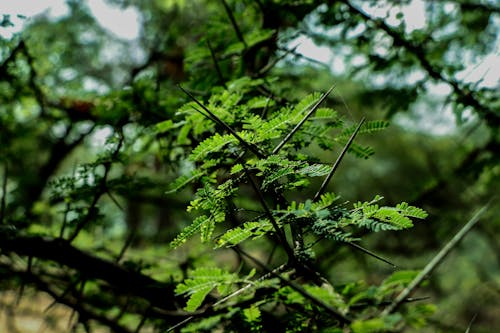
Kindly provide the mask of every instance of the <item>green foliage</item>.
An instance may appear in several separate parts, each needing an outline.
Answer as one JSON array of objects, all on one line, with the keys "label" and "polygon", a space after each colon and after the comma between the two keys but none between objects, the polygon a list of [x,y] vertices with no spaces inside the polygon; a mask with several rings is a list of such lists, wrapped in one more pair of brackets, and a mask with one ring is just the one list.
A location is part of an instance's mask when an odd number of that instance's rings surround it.
[{"label": "green foliage", "polygon": [[258,221],[252,222],[245,222],[242,227],[237,227],[229,230],[223,234],[223,235],[216,239],[216,248],[227,246],[232,246],[237,245],[249,238],[256,239],[263,236],[268,233],[272,231],[272,224],[267,219],[263,219]]},{"label": "green foliage", "polygon": [[184,310],[191,312],[197,310],[201,305],[207,296],[212,290],[217,289],[219,296],[226,296],[236,283],[249,280],[255,273],[255,271],[250,272],[248,276],[240,279],[237,274],[227,272],[221,269],[213,267],[208,268],[198,268],[190,272],[190,278],[186,279],[181,283],[176,286],[175,292],[179,295],[185,294],[189,295],[189,299]]},{"label": "green foliage", "polygon": [[[116,37],[96,20],[90,5],[82,1],[67,1],[67,13],[60,17],[43,15],[27,19],[23,30],[5,38],[3,32],[18,23],[6,13],[0,25],[0,286],[7,296],[18,290],[18,300],[31,302],[32,289],[74,310],[70,330],[131,332],[240,332],[368,332],[435,331],[433,323],[451,321],[456,332],[464,332],[470,311],[488,315],[496,307],[497,289],[493,282],[498,267],[495,237],[498,232],[498,207],[491,210],[488,223],[480,227],[450,268],[429,277],[436,280],[425,288],[432,301],[451,295],[439,308],[424,300],[406,299],[393,311],[385,311],[419,272],[396,269],[391,275],[375,258],[383,260],[378,252],[409,267],[419,267],[478,204],[496,194],[499,182],[498,91],[468,72],[471,62],[486,63],[498,38],[498,9],[491,3],[472,1],[461,3],[424,1],[425,19],[417,30],[407,23],[407,2],[290,0],[158,1],[108,0],[107,4],[138,11],[142,25],[139,36],[133,42]],[[300,53],[311,40],[332,50],[332,64],[345,64],[333,73]],[[450,125],[441,126],[440,110],[451,110],[458,121],[453,135]],[[0,302],[10,316],[25,313],[3,297]],[[428,215],[420,206],[433,213],[433,222],[408,230]],[[451,87],[448,95],[434,94],[434,87]],[[478,319],[479,330],[490,324]]]},{"label": "green foliage", "polygon": [[[193,150],[189,156],[190,161],[196,165],[196,171],[177,179],[170,188],[180,188],[191,182],[199,187],[187,210],[201,214],[174,239],[170,246],[177,247],[196,234],[200,233],[202,242],[212,242],[215,249],[228,248],[238,248],[243,245],[267,237],[279,237],[281,246],[289,247],[281,233],[288,227],[292,233],[300,233],[300,240],[289,256],[294,256],[297,264],[314,262],[315,255],[312,246],[324,238],[340,242],[351,242],[360,238],[353,235],[359,228],[373,231],[406,229],[413,226],[412,219],[423,219],[428,216],[425,211],[404,202],[392,207],[375,204],[383,198],[379,196],[369,202],[356,202],[351,209],[346,203],[339,204],[340,196],[330,192],[320,195],[318,200],[288,201],[285,196],[310,186],[312,177],[325,177],[331,173],[332,166],[301,152],[328,135],[331,142],[346,142],[354,132],[354,128],[341,119],[335,111],[329,108],[318,108],[316,115],[307,120],[303,117],[321,99],[321,94],[309,94],[294,106],[271,104],[263,95],[260,99],[244,94],[230,95],[227,90],[214,89],[208,107],[213,115],[203,121],[224,124],[225,128],[205,126],[201,132],[189,126],[192,136],[206,137]],[[280,286],[274,292],[276,302],[291,306],[298,306],[311,316],[322,308],[310,301],[317,298],[343,315],[351,314],[350,305],[358,305],[360,301],[367,301],[371,304],[378,304],[409,282],[404,273],[398,273],[382,283],[379,287],[373,286],[361,290],[353,295],[338,293],[331,286],[303,285],[303,292],[291,286]],[[240,298],[239,292],[225,300],[228,291],[224,292],[219,288],[234,285],[238,275],[225,273],[216,268],[208,270],[202,269],[193,271],[190,277],[176,287],[176,293],[190,295],[185,310],[192,311],[198,309],[211,291],[218,287],[219,298],[229,302],[232,297]],[[393,330],[403,319],[400,313],[389,317],[353,321],[351,328],[358,332]],[[255,199],[261,202],[259,218],[239,222],[234,211],[256,209],[239,199],[240,208],[235,203],[239,193],[246,193],[253,189]],[[264,303],[257,308],[255,304],[243,310],[243,320],[255,330],[260,330]],[[375,132],[387,127],[387,121],[370,121],[357,132],[361,135]],[[319,329],[336,327],[335,323],[326,322],[319,315],[307,325]],[[249,283],[255,291],[268,289],[265,277]],[[368,157],[369,151],[354,145],[350,147],[357,156]],[[215,105],[226,105],[239,112],[231,116]],[[251,80],[237,82],[243,90],[252,91]],[[191,102],[182,108],[190,118],[189,109],[197,106]],[[223,231],[219,236],[211,237],[219,224]],[[277,144],[284,146],[281,151],[269,154]],[[318,144],[322,148],[329,149],[330,145]],[[189,123],[181,119],[181,127]],[[256,151],[249,149],[250,145],[255,145]],[[297,315],[291,320],[297,320],[302,315]],[[282,142],[286,136],[291,141]],[[293,138],[288,135],[293,130]]]},{"label": "green foliage", "polygon": [[399,314],[395,314],[384,317],[380,317],[367,320],[353,322],[351,325],[352,332],[357,333],[364,333],[387,332],[395,332],[399,331],[399,325],[402,319]]},{"label": "green foliage", "polygon": [[354,209],[350,217],[352,223],[365,227],[374,231],[387,230],[400,230],[412,227],[413,225],[411,218],[424,219],[429,215],[425,211],[417,207],[410,206],[405,202],[399,204],[395,207],[380,207],[374,203],[380,200],[380,197],[376,197],[375,199],[369,202],[359,202],[354,205]]}]

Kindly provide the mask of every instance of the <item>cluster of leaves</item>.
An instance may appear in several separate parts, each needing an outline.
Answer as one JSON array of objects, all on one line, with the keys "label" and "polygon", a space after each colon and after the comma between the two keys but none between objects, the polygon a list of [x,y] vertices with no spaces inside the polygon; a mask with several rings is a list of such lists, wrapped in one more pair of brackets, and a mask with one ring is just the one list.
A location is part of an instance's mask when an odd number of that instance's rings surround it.
[{"label": "cluster of leaves", "polygon": [[[351,244],[359,239],[361,231],[402,230],[413,226],[412,219],[424,219],[428,213],[404,202],[394,207],[380,206],[376,203],[383,198],[378,196],[369,202],[357,202],[349,209],[350,203],[339,203],[340,197],[330,192],[322,193],[335,170],[333,163],[327,163],[312,155],[312,145],[325,150],[343,148],[356,156],[366,158],[372,149],[352,142],[355,136],[378,131],[387,127],[388,122],[376,120],[350,127],[336,111],[328,107],[319,107],[328,95],[316,93],[308,95],[294,106],[282,105],[267,96],[255,96],[251,88],[260,86],[258,82],[246,78],[230,84],[227,90],[215,89],[206,105],[195,98],[180,109],[184,117],[177,123],[169,123],[169,127],[179,127],[181,132],[186,133],[181,140],[190,137],[204,137],[189,155],[192,171],[176,180],[171,187],[172,192],[191,184],[198,188],[187,210],[197,216],[170,244],[175,249],[196,234],[201,234],[201,242],[213,244],[214,249],[229,248],[239,252],[246,246],[262,238],[273,240],[285,250],[289,259],[284,264],[287,277],[271,273],[250,281],[252,275],[242,278],[217,268],[196,268],[186,280],[177,286],[176,293],[189,295],[185,310],[196,311],[202,306],[226,309],[228,318],[235,318],[230,313],[243,299],[249,304],[243,311],[246,320],[254,323],[253,329],[262,328],[261,311],[268,311],[279,304],[289,307],[298,307],[303,310],[284,316],[296,323],[302,318],[314,318],[305,324],[309,329],[332,328],[356,313],[350,306],[363,297],[369,298],[370,302],[380,304],[382,300],[406,284],[397,275],[381,285],[352,295],[339,292],[328,282],[318,285],[307,283],[300,287],[290,282],[302,275],[307,279],[314,264],[314,244],[324,239]],[[377,321],[348,319],[354,332],[366,332],[369,326],[387,330],[394,329],[404,321],[400,313]],[[312,178],[328,178],[314,198],[303,201],[288,201],[287,196],[312,187]],[[340,319],[326,320],[318,311],[323,306],[334,308]],[[253,211],[258,215],[251,218],[238,218],[235,211]],[[207,302],[206,297],[216,288],[218,302]],[[208,323],[202,322],[190,324],[190,329],[198,328]],[[266,298],[254,297],[259,293],[274,295]],[[237,289],[237,284],[245,281],[248,286]],[[193,121],[205,116],[202,123]],[[218,236],[213,236],[216,229],[221,231]],[[217,325],[223,321],[219,314]],[[255,296],[248,301],[248,293]],[[292,235],[292,245],[287,235]],[[317,305],[312,300],[320,300]]]}]

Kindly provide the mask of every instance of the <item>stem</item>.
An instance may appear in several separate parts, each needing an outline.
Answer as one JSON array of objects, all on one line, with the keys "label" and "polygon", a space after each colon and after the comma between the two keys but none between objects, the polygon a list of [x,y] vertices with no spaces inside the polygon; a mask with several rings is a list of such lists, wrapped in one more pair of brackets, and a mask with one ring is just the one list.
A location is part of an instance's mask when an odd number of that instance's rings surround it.
[{"label": "stem", "polygon": [[4,221],[6,203],[7,189],[8,170],[8,166],[6,161],[4,167],[4,174],[2,184],[2,195],[0,205],[0,225],[2,225]]},{"label": "stem", "polygon": [[386,259],[361,246],[353,242],[347,241],[349,242],[345,242],[352,247],[365,253],[377,259],[390,265],[394,268],[398,268],[398,266]]},{"label": "stem", "polygon": [[319,198],[324,192],[327,186],[334,174],[339,165],[359,131],[365,120],[364,116],[359,123],[355,130],[350,137],[347,143],[344,147],[337,159],[333,165],[332,168],[327,176],[324,180],[320,188],[316,194],[313,199],[313,201],[317,201]]},{"label": "stem", "polygon": [[479,221],[481,216],[486,212],[490,205],[491,200],[479,210],[475,214],[462,228],[438,253],[410,283],[396,298],[389,306],[385,308],[381,314],[381,316],[385,316],[393,312],[407,297],[413,290],[417,288],[422,281],[438,266],[449,253],[464,237],[474,226]]},{"label": "stem", "polygon": [[253,179],[244,165],[246,175],[250,183],[257,195],[261,204],[273,227],[288,256],[288,259],[296,262],[294,254],[292,249],[289,244],[283,231],[278,225],[273,215],[264,198],[262,193]]},{"label": "stem", "polygon": [[275,148],[272,152],[272,154],[277,154],[279,151],[291,138],[300,128],[311,115],[316,111],[319,106],[333,90],[335,87],[335,85],[332,85],[329,90],[325,93],[323,95],[318,101],[310,110],[301,120],[292,130]]},{"label": "stem", "polygon": [[235,18],[229,7],[229,6],[225,0],[221,0],[221,1],[230,20],[233,27],[238,38],[243,44],[246,50],[248,47],[248,46],[245,41],[242,33],[238,26]]},{"label": "stem", "polygon": [[208,114],[205,114],[199,110],[195,108],[194,109],[201,114],[210,119],[224,128],[240,142],[244,147],[248,149],[258,157],[263,158],[266,156],[261,152],[260,152],[259,148],[252,144],[247,142],[237,134],[235,130],[234,130],[227,124],[221,119],[214,114],[205,106],[199,101],[189,92],[180,85],[178,85],[179,88],[204,110]]},{"label": "stem", "polygon": [[331,315],[344,324],[349,324],[352,320],[344,315],[334,308],[315,297],[306,291],[303,287],[296,283],[285,278],[280,274],[275,272],[262,263],[257,259],[245,252],[240,249],[236,249],[262,269],[276,277],[284,284],[290,287],[296,291],[300,294],[305,298],[309,300],[316,305],[322,308]]},{"label": "stem", "polygon": [[227,88],[225,82],[225,80],[220,67],[217,60],[214,49],[212,47],[210,43],[211,42],[207,40],[207,45],[209,49],[212,59],[214,63],[215,69],[221,83],[224,87],[225,88]]}]

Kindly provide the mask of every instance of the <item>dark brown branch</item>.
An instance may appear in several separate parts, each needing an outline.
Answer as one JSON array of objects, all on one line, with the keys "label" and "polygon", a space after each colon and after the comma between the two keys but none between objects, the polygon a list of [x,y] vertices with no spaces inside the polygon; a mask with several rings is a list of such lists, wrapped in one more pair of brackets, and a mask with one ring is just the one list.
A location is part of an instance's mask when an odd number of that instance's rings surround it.
[{"label": "dark brown branch", "polygon": [[4,173],[2,181],[2,196],[0,200],[0,225],[3,225],[4,221],[6,203],[7,191],[8,171],[8,163],[7,160],[4,164]]},{"label": "dark brown branch", "polygon": [[174,295],[173,286],[153,279],[137,272],[127,270],[116,263],[105,260],[82,251],[73,246],[65,240],[59,239],[51,239],[34,236],[22,236],[18,235],[14,236],[0,232],[0,250],[4,253],[16,253],[17,255],[37,258],[45,260],[50,260],[78,271],[85,274],[90,279],[97,279],[105,281],[111,286],[125,293],[136,295],[145,299],[155,306],[167,310],[175,310],[176,308],[173,302]]}]

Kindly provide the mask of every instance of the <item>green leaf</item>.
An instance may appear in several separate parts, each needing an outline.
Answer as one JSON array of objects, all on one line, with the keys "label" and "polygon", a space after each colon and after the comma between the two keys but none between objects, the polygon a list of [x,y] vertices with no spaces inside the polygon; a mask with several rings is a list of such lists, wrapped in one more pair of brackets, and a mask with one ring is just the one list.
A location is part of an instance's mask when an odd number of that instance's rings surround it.
[{"label": "green leaf", "polygon": [[210,153],[217,152],[221,151],[222,148],[231,143],[236,143],[237,139],[233,136],[229,134],[222,135],[215,133],[212,137],[208,138],[202,142],[191,152],[190,156],[190,160],[195,161],[202,161]]},{"label": "green leaf", "polygon": [[245,222],[243,226],[234,228],[227,231],[227,232],[217,239],[216,244],[216,248],[227,246],[228,247],[233,246],[239,244],[252,236],[254,240],[264,235],[269,231],[273,230],[272,224],[267,220],[260,220],[255,222]]},{"label": "green leaf", "polygon": [[[372,121],[368,121],[363,124],[360,129],[357,135],[362,134],[369,134],[383,130],[389,126],[389,122],[384,120],[376,120]],[[356,124],[345,129],[339,136],[341,138],[349,138],[355,130],[356,128]]]},{"label": "green leaf", "polygon": [[334,110],[330,108],[326,108],[322,107],[323,108],[318,108],[315,112],[314,117],[311,118],[311,120],[338,120],[338,113]]},{"label": "green leaf", "polygon": [[156,124],[155,127],[156,132],[159,133],[163,133],[173,128],[174,126],[173,121],[170,119],[169,119]]},{"label": "green leaf", "polygon": [[396,207],[403,215],[415,218],[424,219],[428,216],[428,213],[426,212],[422,209],[417,207],[411,206],[410,206],[405,202],[399,203]]},{"label": "green leaf", "polygon": [[204,286],[200,287],[197,291],[192,294],[191,295],[184,309],[189,312],[192,312],[197,310],[200,305],[201,305],[206,297],[214,287],[210,284],[208,283]]},{"label": "green leaf", "polygon": [[190,225],[183,229],[181,233],[170,243],[170,247],[172,248],[176,248],[186,242],[187,239],[189,238],[201,229],[202,225],[208,221],[209,221],[210,217],[204,215],[201,216],[197,217]]},{"label": "green leaf", "polygon": [[371,319],[365,320],[356,320],[351,324],[351,328],[353,333],[365,333],[388,332],[396,332],[397,325],[402,319],[401,315],[397,314],[393,314],[383,317],[379,317]]},{"label": "green leaf", "polygon": [[243,314],[245,319],[245,321],[250,322],[248,323],[259,322],[260,320],[261,314],[260,309],[256,306],[252,306],[249,308],[247,308],[243,310]]},{"label": "green leaf", "polygon": [[310,177],[319,177],[327,175],[330,171],[331,170],[331,166],[323,164],[312,164],[304,167],[296,171],[299,173]]},{"label": "green leaf", "polygon": [[251,109],[258,109],[262,108],[271,107],[275,105],[274,101],[268,97],[260,96],[252,98],[248,103],[247,101],[247,106]]},{"label": "green leaf", "polygon": [[190,278],[185,280],[184,282],[177,285],[175,291],[177,295],[186,294],[190,295],[185,308],[186,311],[196,311],[203,302],[207,295],[214,289],[226,284],[231,284],[236,279],[235,275],[216,267],[205,267],[203,268],[197,268],[189,273]]},{"label": "green leaf", "polygon": [[186,175],[184,175],[178,178],[173,182],[169,185],[169,189],[164,193],[168,194],[176,192],[180,190],[192,182],[198,179],[204,175],[206,173],[203,171],[198,169]]}]

